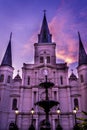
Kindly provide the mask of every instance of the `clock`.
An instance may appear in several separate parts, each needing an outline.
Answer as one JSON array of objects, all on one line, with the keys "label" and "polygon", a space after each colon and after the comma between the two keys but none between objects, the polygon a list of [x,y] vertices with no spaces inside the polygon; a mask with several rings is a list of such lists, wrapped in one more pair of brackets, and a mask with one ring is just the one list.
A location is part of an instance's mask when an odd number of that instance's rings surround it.
[{"label": "clock", "polygon": [[43,76],[47,76],[48,74],[48,70],[47,69],[48,68],[42,70],[42,72]]}]

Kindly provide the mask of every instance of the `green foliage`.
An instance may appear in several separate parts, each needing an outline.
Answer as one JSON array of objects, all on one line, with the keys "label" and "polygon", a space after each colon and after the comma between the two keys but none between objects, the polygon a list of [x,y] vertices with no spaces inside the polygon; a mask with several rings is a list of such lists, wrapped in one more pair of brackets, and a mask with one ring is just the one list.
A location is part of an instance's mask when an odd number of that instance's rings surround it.
[{"label": "green foliage", "polygon": [[[80,130],[87,130],[87,118],[76,118],[82,122],[79,124]],[[87,116],[87,112],[83,111],[81,112],[86,116]]]}]

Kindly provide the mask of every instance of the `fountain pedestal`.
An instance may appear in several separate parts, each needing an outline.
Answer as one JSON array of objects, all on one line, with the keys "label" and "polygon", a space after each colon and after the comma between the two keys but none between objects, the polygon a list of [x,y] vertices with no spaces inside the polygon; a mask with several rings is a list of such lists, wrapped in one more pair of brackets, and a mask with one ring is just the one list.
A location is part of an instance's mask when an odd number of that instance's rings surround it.
[{"label": "fountain pedestal", "polygon": [[48,93],[48,89],[54,86],[55,85],[51,82],[47,82],[47,76],[45,76],[46,78],[46,82],[40,83],[40,85],[39,86],[45,89],[45,99],[43,101],[39,101],[34,104],[37,105],[44,109],[44,110],[46,117],[45,122],[41,128],[39,129],[42,130],[51,130],[51,126],[49,120],[49,115],[50,109],[54,106],[59,104],[59,102],[53,100],[49,100]]}]

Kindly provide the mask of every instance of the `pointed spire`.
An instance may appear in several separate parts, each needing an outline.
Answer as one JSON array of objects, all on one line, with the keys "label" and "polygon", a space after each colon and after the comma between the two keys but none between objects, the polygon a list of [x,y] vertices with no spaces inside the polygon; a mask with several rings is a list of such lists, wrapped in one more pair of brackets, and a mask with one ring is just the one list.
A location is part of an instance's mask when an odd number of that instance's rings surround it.
[{"label": "pointed spire", "polygon": [[17,74],[14,78],[15,83],[17,81],[21,81],[21,78],[19,74],[20,71],[18,69]]},{"label": "pointed spire", "polygon": [[73,73],[73,69],[70,71],[72,71],[71,76],[70,74],[69,80],[73,80],[71,81],[76,80],[77,80],[77,78],[75,74]]},{"label": "pointed spire", "polygon": [[79,41],[79,64],[78,62],[79,66],[82,65],[87,64],[87,55],[83,46],[82,39],[81,41],[80,33],[78,31]]},{"label": "pointed spire", "polygon": [[11,31],[9,42],[4,56],[2,61],[1,66],[11,66],[12,68],[12,59],[11,46],[12,33]]},{"label": "pointed spire", "polygon": [[51,43],[52,41],[52,35],[51,35],[49,30],[47,21],[46,16],[46,10],[44,10],[44,15],[41,29],[40,34],[38,36],[38,43]]}]

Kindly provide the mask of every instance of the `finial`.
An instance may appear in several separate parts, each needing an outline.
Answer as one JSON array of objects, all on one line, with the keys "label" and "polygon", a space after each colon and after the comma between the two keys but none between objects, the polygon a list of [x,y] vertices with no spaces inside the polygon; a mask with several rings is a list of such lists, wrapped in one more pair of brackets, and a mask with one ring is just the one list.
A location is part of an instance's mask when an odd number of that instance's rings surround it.
[{"label": "finial", "polygon": [[19,74],[19,72],[21,71],[17,70],[18,76]]},{"label": "finial", "polygon": [[71,70],[73,74],[73,69],[71,69]]},{"label": "finial", "polygon": [[79,31],[78,30],[78,35],[80,35]]},{"label": "finial", "polygon": [[43,10],[44,14],[46,14],[46,10]]},{"label": "finial", "polygon": [[78,30],[78,35],[80,38],[80,34]]},{"label": "finial", "polygon": [[12,35],[12,31],[10,34],[10,40],[11,42]]},{"label": "finial", "polygon": [[79,40],[81,41],[80,32],[78,31]]}]

